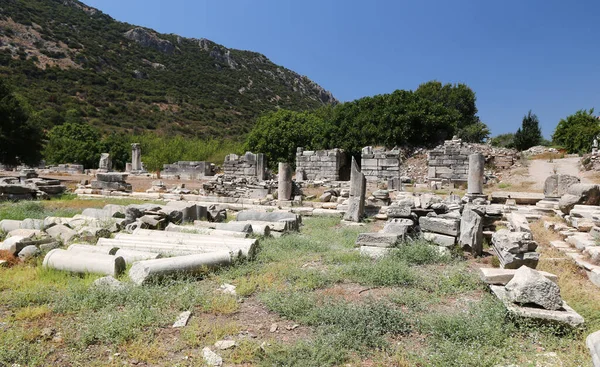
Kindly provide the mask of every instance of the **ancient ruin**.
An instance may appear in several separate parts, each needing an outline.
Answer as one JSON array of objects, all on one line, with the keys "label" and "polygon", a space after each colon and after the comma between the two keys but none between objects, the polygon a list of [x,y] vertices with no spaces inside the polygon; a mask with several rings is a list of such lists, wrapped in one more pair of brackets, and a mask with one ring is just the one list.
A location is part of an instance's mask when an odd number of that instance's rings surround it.
[{"label": "ancient ruin", "polygon": [[172,164],[164,164],[161,173],[161,177],[166,178],[177,178],[189,180],[197,180],[214,176],[216,169],[215,165],[209,162],[201,161],[179,161]]},{"label": "ancient ruin", "polygon": [[223,165],[223,169],[225,176],[232,177],[239,177],[254,178],[258,180],[262,180],[265,179],[267,164],[266,159],[262,153],[254,154],[251,152],[247,152],[241,156],[234,154],[230,154],[226,156]]},{"label": "ancient ruin", "polygon": [[362,149],[361,160],[361,170],[364,174],[367,180],[372,181],[381,180],[386,181],[392,179],[399,179],[401,172],[402,158],[400,149],[396,148],[387,151],[385,148],[374,148],[369,146]]},{"label": "ancient ruin", "polygon": [[347,165],[347,158],[345,154],[342,150],[338,149],[311,151],[306,150],[298,146],[296,156],[296,181],[311,180],[321,180],[344,181],[349,179],[349,173]]}]

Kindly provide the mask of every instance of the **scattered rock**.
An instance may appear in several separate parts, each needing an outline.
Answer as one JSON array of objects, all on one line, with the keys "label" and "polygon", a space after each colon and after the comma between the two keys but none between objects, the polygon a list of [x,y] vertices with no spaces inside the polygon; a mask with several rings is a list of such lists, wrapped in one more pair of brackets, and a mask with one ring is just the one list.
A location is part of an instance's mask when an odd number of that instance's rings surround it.
[{"label": "scattered rock", "polygon": [[506,284],[507,297],[511,302],[521,304],[536,304],[548,310],[559,310],[563,304],[560,294],[560,289],[557,284],[553,282],[535,270],[525,266],[521,266],[516,272],[512,280]]},{"label": "scattered rock", "polygon": [[272,333],[276,332],[278,328],[278,327],[277,323],[273,323],[270,327],[269,331]]},{"label": "scattered rock", "polygon": [[207,365],[212,366],[221,366],[223,363],[222,357],[217,354],[210,349],[209,347],[205,347],[202,351],[203,357],[204,360]]},{"label": "scattered rock", "polygon": [[218,341],[214,344],[215,348],[219,349],[220,350],[224,350],[235,347],[236,346],[236,342],[233,340],[221,340],[219,341]]},{"label": "scattered rock", "polygon": [[172,326],[174,328],[180,328],[186,326],[189,319],[191,315],[191,311],[184,311],[179,315],[177,319]]}]

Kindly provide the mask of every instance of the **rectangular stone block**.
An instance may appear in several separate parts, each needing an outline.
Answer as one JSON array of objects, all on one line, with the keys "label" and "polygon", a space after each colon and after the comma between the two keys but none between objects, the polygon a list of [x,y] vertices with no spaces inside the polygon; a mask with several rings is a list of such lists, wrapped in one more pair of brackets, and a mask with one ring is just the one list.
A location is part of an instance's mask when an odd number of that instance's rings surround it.
[{"label": "rectangular stone block", "polygon": [[456,237],[459,233],[460,221],[459,219],[442,218],[434,217],[419,217],[419,223],[422,231],[438,233]]},{"label": "rectangular stone block", "polygon": [[360,233],[358,236],[355,244],[358,246],[368,246],[388,248],[389,247],[394,247],[397,243],[401,241],[403,236],[398,234],[377,232],[375,233]]},{"label": "rectangular stone block", "polygon": [[456,243],[456,237],[436,233],[432,233],[427,232],[423,233],[423,238],[436,244],[443,247],[453,247]]}]

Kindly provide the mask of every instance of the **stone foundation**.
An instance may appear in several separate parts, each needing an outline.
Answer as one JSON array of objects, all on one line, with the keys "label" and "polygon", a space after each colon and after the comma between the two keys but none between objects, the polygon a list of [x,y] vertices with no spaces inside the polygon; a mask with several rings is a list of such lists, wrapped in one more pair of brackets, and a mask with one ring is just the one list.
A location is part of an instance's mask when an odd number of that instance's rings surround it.
[{"label": "stone foundation", "polygon": [[265,176],[265,172],[267,163],[263,153],[259,153],[255,154],[247,151],[242,157],[235,154],[230,154],[226,156],[223,165],[224,175],[232,177],[254,177],[259,180],[263,180]]},{"label": "stone foundation", "polygon": [[163,170],[161,173],[161,177],[167,178],[176,176],[182,179],[186,179],[193,180],[214,176],[215,172],[215,166],[209,162],[201,161],[179,161],[175,163],[163,165]]}]

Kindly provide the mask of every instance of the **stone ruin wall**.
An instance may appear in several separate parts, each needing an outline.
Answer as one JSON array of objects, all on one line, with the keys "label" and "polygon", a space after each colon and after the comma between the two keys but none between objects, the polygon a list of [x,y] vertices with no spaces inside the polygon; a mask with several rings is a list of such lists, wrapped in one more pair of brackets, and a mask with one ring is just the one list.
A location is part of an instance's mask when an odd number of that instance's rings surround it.
[{"label": "stone ruin wall", "polygon": [[242,157],[235,154],[230,154],[226,156],[223,165],[223,169],[225,176],[232,177],[254,177],[259,180],[263,180],[266,172],[266,159],[262,153],[255,154],[247,151]]},{"label": "stone ruin wall", "polygon": [[395,148],[389,151],[382,148],[374,148],[369,146],[362,149],[361,160],[361,170],[368,181],[385,180],[400,178],[400,171],[402,163],[401,152],[400,150]]},{"label": "stone ruin wall", "polygon": [[346,166],[346,156],[342,150],[337,148],[329,150],[308,151],[301,147],[298,147],[296,157],[296,175],[297,179],[308,180],[319,180],[326,179],[335,181],[339,181],[346,177],[340,174],[343,167]]},{"label": "stone ruin wall", "polygon": [[191,180],[200,179],[206,177],[214,176],[215,172],[215,166],[209,162],[201,161],[179,161],[172,164],[163,164],[163,170],[161,173],[161,177],[173,177],[177,176],[183,179],[187,179]]},{"label": "stone ruin wall", "polygon": [[486,165],[495,167],[495,169],[509,169],[516,162],[518,154],[517,150],[502,148],[497,148],[484,144],[471,144],[463,143],[462,140],[455,137],[451,140],[447,140],[443,144],[428,152],[427,158],[428,164],[428,179],[431,181],[448,181],[460,183],[466,183],[468,178],[469,159],[469,155],[475,153],[480,153],[484,155]]}]

